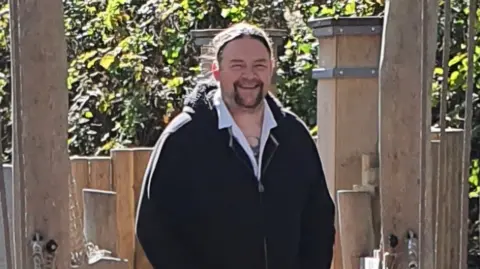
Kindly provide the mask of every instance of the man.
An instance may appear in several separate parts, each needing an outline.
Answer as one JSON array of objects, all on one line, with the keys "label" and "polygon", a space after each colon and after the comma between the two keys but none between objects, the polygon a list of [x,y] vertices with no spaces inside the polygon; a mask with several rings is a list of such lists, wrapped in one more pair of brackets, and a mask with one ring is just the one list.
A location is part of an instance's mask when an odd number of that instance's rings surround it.
[{"label": "man", "polygon": [[140,243],[154,268],[163,269],[330,269],[334,236],[334,207],[326,186],[324,175],[316,147],[303,122],[291,113],[285,110],[277,100],[267,93],[275,70],[271,44],[264,31],[256,27],[243,23],[231,27],[218,35],[213,42],[217,49],[216,62],[213,72],[214,80],[200,83],[193,92],[186,97],[183,111],[165,129],[156,145],[146,172],[138,211],[136,232]]}]

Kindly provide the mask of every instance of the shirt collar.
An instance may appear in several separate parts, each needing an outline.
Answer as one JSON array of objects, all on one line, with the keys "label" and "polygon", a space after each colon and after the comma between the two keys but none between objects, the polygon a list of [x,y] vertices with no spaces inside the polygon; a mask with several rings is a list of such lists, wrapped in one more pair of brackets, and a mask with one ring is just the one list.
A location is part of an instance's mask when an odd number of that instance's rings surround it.
[{"label": "shirt collar", "polygon": [[[213,99],[213,103],[217,111],[218,117],[218,129],[222,129],[232,127],[234,124],[234,120],[226,106],[223,100],[220,88],[215,93]],[[269,130],[274,128],[278,125],[269,106],[266,100],[263,100],[264,104],[264,117],[262,129]]]}]

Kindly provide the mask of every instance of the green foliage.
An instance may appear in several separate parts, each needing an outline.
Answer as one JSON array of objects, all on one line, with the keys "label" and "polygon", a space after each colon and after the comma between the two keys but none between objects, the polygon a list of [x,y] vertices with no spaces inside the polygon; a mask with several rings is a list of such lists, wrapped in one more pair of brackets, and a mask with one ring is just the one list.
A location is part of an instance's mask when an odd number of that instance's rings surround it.
[{"label": "green foliage", "polygon": [[[199,70],[198,63],[199,48],[195,47],[189,34],[192,29],[213,28],[223,28],[235,22],[246,21],[268,28],[288,29],[289,33],[278,64],[279,83],[278,88],[280,99],[307,122],[310,127],[316,125],[315,81],[310,78],[317,56],[317,44],[306,22],[309,18],[334,15],[362,15],[375,13],[369,8],[378,4],[370,3],[365,5],[350,1],[344,6],[337,4],[320,7],[313,2],[301,3],[294,1],[256,1],[240,0],[231,2],[204,0],[153,0],[149,1],[131,0],[90,1],[74,0],[64,0],[64,6],[69,68],[67,84],[70,98],[69,123],[69,154],[91,155],[107,154],[112,147],[152,146],[169,120],[179,112],[184,94],[191,90]],[[10,128],[11,124],[8,43],[8,16],[5,11],[1,17],[0,44],[1,73],[0,80],[0,112],[6,126],[4,148],[11,149]],[[1,10],[7,10],[7,5],[2,3]]]},{"label": "green foliage", "polygon": [[[319,51],[318,45],[306,23],[309,19],[323,17],[380,15],[383,11],[383,1],[365,0],[326,1],[270,0],[235,0],[231,1],[199,0],[116,0],[103,1],[64,0],[66,38],[68,45],[68,85],[70,106],[69,115],[69,151],[71,155],[91,155],[106,154],[114,147],[152,146],[166,125],[180,110],[184,94],[192,89],[199,71],[198,62],[199,48],[195,46],[189,32],[194,29],[224,28],[233,23],[245,21],[267,28],[287,29],[288,35],[280,47],[278,63],[278,96],[284,104],[300,116],[312,130],[312,134],[316,135],[316,83],[311,76]],[[463,128],[467,65],[466,58],[466,25],[468,12],[466,0],[452,2],[453,21],[452,42],[449,64],[448,126]],[[0,156],[8,161],[11,153],[11,140],[12,134],[8,7],[5,1],[0,1],[0,117],[2,126],[0,136],[4,151]],[[480,115],[478,94],[480,89],[480,43],[477,25],[475,56],[475,84],[472,155],[474,159],[480,158]],[[444,21],[440,19],[437,57],[432,96],[432,123],[438,122],[438,108],[439,90],[444,79],[441,67],[441,51]],[[479,163],[476,159],[472,165],[470,181],[472,187],[470,195],[474,199],[480,194],[479,179]],[[480,19],[480,8],[476,13]]]}]

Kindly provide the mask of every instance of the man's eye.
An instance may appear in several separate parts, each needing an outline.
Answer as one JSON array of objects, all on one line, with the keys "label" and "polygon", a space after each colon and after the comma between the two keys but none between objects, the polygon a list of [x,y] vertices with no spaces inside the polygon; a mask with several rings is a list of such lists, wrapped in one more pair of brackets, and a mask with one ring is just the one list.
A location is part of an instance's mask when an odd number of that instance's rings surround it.
[{"label": "man's eye", "polygon": [[267,67],[264,65],[256,65],[255,67],[259,69],[263,69]]}]

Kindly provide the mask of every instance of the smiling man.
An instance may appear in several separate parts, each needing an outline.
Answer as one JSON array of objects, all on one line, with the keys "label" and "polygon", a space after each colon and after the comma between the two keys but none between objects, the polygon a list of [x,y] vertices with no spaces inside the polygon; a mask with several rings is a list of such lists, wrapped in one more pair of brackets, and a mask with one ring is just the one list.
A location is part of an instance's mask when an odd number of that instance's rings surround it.
[{"label": "smiling man", "polygon": [[227,29],[214,38],[213,43],[216,49],[216,57],[211,80],[202,82],[185,98],[184,109],[165,129],[157,143],[146,171],[138,210],[136,231],[140,243],[154,268],[162,269],[330,269],[334,237],[334,206],[327,189],[320,159],[316,147],[303,122],[293,114],[282,107],[279,101],[268,93],[274,73],[274,63],[271,42],[264,31],[252,25],[241,23]]}]

